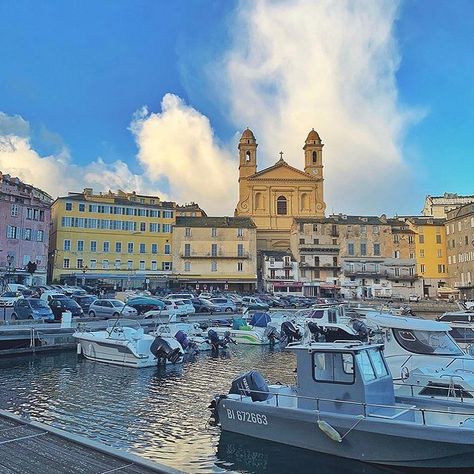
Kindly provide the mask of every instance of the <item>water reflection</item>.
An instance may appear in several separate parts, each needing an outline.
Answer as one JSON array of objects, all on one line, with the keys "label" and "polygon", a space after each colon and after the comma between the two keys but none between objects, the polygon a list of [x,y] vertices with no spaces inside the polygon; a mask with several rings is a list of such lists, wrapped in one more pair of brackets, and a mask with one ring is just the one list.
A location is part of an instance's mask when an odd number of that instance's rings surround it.
[{"label": "water reflection", "polygon": [[206,354],[200,355],[193,361],[181,366],[140,369],[125,368],[87,361],[78,357],[74,352],[5,359],[0,359],[1,388],[0,406],[16,413],[27,411],[33,418],[132,452],[192,473],[231,472],[270,473],[279,474],[295,472],[379,473],[396,471],[317,454],[307,451],[227,433],[221,435],[220,428],[207,425],[210,414],[208,406],[213,394],[227,392],[233,378],[247,370],[256,369],[272,382],[293,383],[295,363],[293,354],[259,347],[234,346],[231,358],[221,357],[213,358]]}]

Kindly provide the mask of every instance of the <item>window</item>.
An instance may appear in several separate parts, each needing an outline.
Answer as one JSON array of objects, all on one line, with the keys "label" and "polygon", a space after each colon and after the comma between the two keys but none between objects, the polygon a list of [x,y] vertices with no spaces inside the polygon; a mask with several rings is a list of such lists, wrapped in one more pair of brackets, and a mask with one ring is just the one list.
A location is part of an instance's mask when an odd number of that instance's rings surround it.
[{"label": "window", "polygon": [[212,244],[211,247],[211,256],[213,257],[217,257],[217,244]]},{"label": "window", "polygon": [[24,240],[31,241],[32,233],[31,229],[27,228],[25,228],[24,231]]},{"label": "window", "polygon": [[184,256],[186,257],[190,257],[191,255],[191,245],[189,244],[185,244],[184,247]]},{"label": "window", "polygon": [[173,211],[165,210],[163,212],[163,218],[168,219],[174,218],[173,217]]},{"label": "window", "polygon": [[299,241],[300,244],[305,244],[305,239],[304,238],[300,238]]},{"label": "window", "polygon": [[19,212],[19,208],[18,204],[12,204],[11,207],[11,216],[13,217],[17,217]]},{"label": "window", "polygon": [[313,238],[313,242],[315,245],[319,245],[319,240],[320,239],[316,238],[314,240]]},{"label": "window", "polygon": [[237,231],[237,237],[243,237],[243,228],[238,228]]},{"label": "window", "polygon": [[82,240],[78,240],[77,243],[77,251],[82,252],[84,251],[84,241]]},{"label": "window", "polygon": [[395,276],[399,277],[400,275],[400,268],[396,267],[394,270],[394,272]]},{"label": "window", "polygon": [[420,271],[422,274],[425,273],[425,264],[421,264],[420,267]]},{"label": "window", "polygon": [[410,252],[409,254],[409,258],[411,259],[415,259],[415,254],[414,252]]},{"label": "window", "polygon": [[149,228],[150,228],[150,232],[160,232],[160,224],[158,223],[150,223]]},{"label": "window", "polygon": [[109,261],[107,259],[103,259],[105,260],[102,260],[102,269],[108,269],[109,267]]},{"label": "window", "polygon": [[394,253],[394,258],[400,258],[400,250],[395,250]]},{"label": "window", "polygon": [[354,383],[354,362],[353,355],[349,353],[316,352],[315,352],[313,354],[313,376],[314,380],[319,381],[335,383],[348,384]]},{"label": "window", "polygon": [[413,267],[409,267],[409,274],[410,276],[414,276],[415,272],[414,268]]},{"label": "window", "polygon": [[152,243],[151,246],[151,253],[153,254],[157,254],[158,252],[158,247],[156,243]]},{"label": "window", "polygon": [[76,264],[77,262],[76,267],[76,268],[81,269],[83,268],[83,260],[82,258],[78,258]]},{"label": "window", "polygon": [[287,213],[287,199],[283,196],[279,196],[277,199],[277,214],[280,215],[286,215]]},{"label": "window", "polygon": [[354,253],[354,243],[348,243],[348,255],[354,255],[355,251]]},{"label": "window", "polygon": [[162,262],[162,270],[167,271],[171,271],[172,269],[172,262]]},{"label": "window", "polygon": [[127,245],[127,252],[129,253],[133,253],[134,251],[134,244],[133,242],[129,242]]},{"label": "window", "polygon": [[414,243],[414,239],[413,235],[409,235],[408,238],[408,242],[409,244],[413,244]]},{"label": "window", "polygon": [[110,242],[106,241],[104,241],[103,244],[103,252],[108,253],[110,250]]},{"label": "window", "polygon": [[63,260],[63,268],[68,269],[70,266],[70,259],[66,258],[64,259]]},{"label": "window", "polygon": [[187,261],[185,262],[184,263],[184,271],[189,272],[191,269],[191,262]]},{"label": "window", "polygon": [[191,228],[187,227],[185,229],[185,236],[187,237],[191,237]]},{"label": "window", "polygon": [[133,261],[129,260],[127,262],[127,268],[128,270],[132,270],[133,266]]},{"label": "window", "polygon": [[97,250],[97,242],[95,241],[91,241],[90,244],[90,251],[92,252],[96,252]]},{"label": "window", "polygon": [[45,241],[44,240],[44,231],[42,230],[38,230],[36,234],[36,241],[41,242]]},{"label": "window", "polygon": [[455,356],[463,354],[459,347],[451,338],[447,333],[422,330],[400,329],[392,328],[396,340],[400,346],[409,352],[417,354],[444,355],[449,356],[447,355]]},{"label": "window", "polygon": [[97,263],[98,262],[94,259],[93,259],[91,260],[90,261],[90,266],[88,266],[92,269],[96,269]]},{"label": "window", "polygon": [[362,375],[365,381],[370,381],[375,379],[376,377],[374,369],[370,361],[367,351],[360,351],[356,356],[360,369]]},{"label": "window", "polygon": [[366,234],[367,232],[367,227],[366,225],[362,225],[361,224],[360,229],[361,234]]},{"label": "window", "polygon": [[140,243],[139,246],[139,252],[141,253],[145,253],[146,251],[146,244],[144,243]]},{"label": "window", "polygon": [[438,273],[445,273],[445,265],[441,264],[439,265],[438,266]]},{"label": "window", "polygon": [[238,272],[242,272],[243,270],[243,262],[238,262],[237,265],[237,270]]},{"label": "window", "polygon": [[373,254],[376,256],[380,256],[380,243],[374,243],[373,246]]},{"label": "window", "polygon": [[139,270],[143,271],[144,269],[145,271],[145,261],[141,260],[139,262]]},{"label": "window", "polygon": [[65,206],[65,210],[68,211],[72,211],[73,208],[73,204],[70,202],[66,202]]},{"label": "window", "polygon": [[442,257],[442,249],[437,249],[437,257],[440,258]]},{"label": "window", "polygon": [[145,232],[146,230],[146,223],[144,222],[140,222],[140,230],[141,232]]},{"label": "window", "polygon": [[152,260],[151,263],[151,270],[153,271],[157,271],[157,262],[156,260]]},{"label": "window", "polygon": [[166,233],[170,233],[171,231],[171,224],[163,224],[163,232]]},{"label": "window", "polygon": [[317,162],[317,153],[318,152],[314,151],[312,153],[312,160],[313,164],[316,164]]},{"label": "window", "polygon": [[211,264],[211,271],[213,272],[217,272],[217,263],[216,261],[212,261]]},{"label": "window", "polygon": [[305,269],[301,269],[300,272],[300,276],[303,278],[307,277],[306,276],[306,271]]},{"label": "window", "polygon": [[121,253],[122,249],[122,243],[120,242],[116,242],[115,245],[115,252],[117,253]]},{"label": "window", "polygon": [[361,255],[363,256],[367,255],[367,244],[365,243],[361,243],[360,246]]},{"label": "window", "polygon": [[419,237],[419,243],[422,244],[424,243],[424,235],[420,234]]},{"label": "window", "polygon": [[420,249],[420,258],[424,258],[425,255],[424,250],[425,249]]},{"label": "window", "polygon": [[442,243],[441,236],[440,234],[436,234],[436,242],[437,244],[441,244]]},{"label": "window", "polygon": [[393,242],[397,244],[399,243],[399,236],[398,234],[394,234],[393,237]]},{"label": "window", "polygon": [[44,221],[44,210],[40,210],[39,215],[39,219],[40,221]]},{"label": "window", "polygon": [[171,245],[169,244],[165,244],[164,247],[164,254],[166,255],[170,255],[171,253]]},{"label": "window", "polygon": [[212,228],[211,231],[211,237],[217,237],[217,230],[216,228]]},{"label": "window", "polygon": [[71,249],[71,241],[69,239],[65,239],[67,240],[64,240],[63,249],[66,251],[70,251]]},{"label": "window", "polygon": [[237,256],[239,257],[243,257],[244,255],[244,245],[242,244],[238,244],[237,249]]},{"label": "window", "polygon": [[379,234],[379,226],[375,225],[372,228],[373,235],[374,234]]},{"label": "window", "polygon": [[380,351],[376,349],[372,349],[368,350],[369,357],[372,363],[372,365],[375,371],[375,373],[378,378],[383,377],[388,375],[388,370],[382,358]]}]

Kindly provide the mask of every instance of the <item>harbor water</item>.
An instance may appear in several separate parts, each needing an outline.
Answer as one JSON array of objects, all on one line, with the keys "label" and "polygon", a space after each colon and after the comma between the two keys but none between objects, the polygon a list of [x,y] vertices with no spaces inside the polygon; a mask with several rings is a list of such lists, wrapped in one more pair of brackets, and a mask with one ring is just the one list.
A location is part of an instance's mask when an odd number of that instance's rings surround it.
[{"label": "harbor water", "polygon": [[213,394],[227,392],[233,379],[246,370],[257,369],[271,382],[294,383],[295,358],[292,353],[266,347],[234,346],[230,353],[213,358],[208,354],[200,354],[195,360],[182,365],[162,368],[133,369],[88,361],[71,352],[0,359],[1,386],[0,407],[18,414],[27,412],[32,418],[168,465],[192,473],[212,473],[227,472],[250,473],[370,473],[403,472],[393,469],[368,465],[223,432],[208,423],[210,414],[208,407]]}]

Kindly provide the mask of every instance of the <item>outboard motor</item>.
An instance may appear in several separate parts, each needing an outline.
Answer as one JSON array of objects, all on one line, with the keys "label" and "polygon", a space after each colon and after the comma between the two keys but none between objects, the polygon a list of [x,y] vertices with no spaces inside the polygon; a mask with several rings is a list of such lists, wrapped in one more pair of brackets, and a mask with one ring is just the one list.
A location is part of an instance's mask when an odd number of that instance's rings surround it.
[{"label": "outboard motor", "polygon": [[274,345],[276,341],[276,340],[280,340],[280,335],[277,330],[274,326],[267,326],[264,332],[264,336],[268,338],[270,342],[270,345]]},{"label": "outboard motor", "polygon": [[353,328],[357,333],[357,334],[361,341],[368,341],[368,339],[370,335],[370,330],[364,322],[359,320],[357,320],[353,322]]},{"label": "outboard motor", "polygon": [[174,364],[178,362],[181,357],[181,352],[179,348],[172,349],[167,341],[161,337],[156,337],[150,347],[150,350],[155,357],[160,360],[167,360]]},{"label": "outboard motor", "polygon": [[249,371],[235,379],[232,383],[229,394],[236,394],[251,397],[252,401],[264,401],[268,399],[270,395],[269,389],[262,375],[256,371]]},{"label": "outboard motor", "polygon": [[300,340],[302,336],[299,330],[294,324],[295,323],[288,321],[286,321],[282,323],[281,327],[281,331],[282,337],[283,335],[286,340],[286,344],[291,343],[295,341],[299,341]]},{"label": "outboard motor", "polygon": [[181,330],[178,330],[175,335],[175,339],[179,342],[183,349],[186,350],[190,344],[186,333]]},{"label": "outboard motor", "polygon": [[320,336],[323,336],[325,340],[325,337],[326,331],[322,328],[319,327],[316,322],[309,321],[308,323],[307,321],[307,326],[310,332],[313,341],[318,341],[320,340]]}]

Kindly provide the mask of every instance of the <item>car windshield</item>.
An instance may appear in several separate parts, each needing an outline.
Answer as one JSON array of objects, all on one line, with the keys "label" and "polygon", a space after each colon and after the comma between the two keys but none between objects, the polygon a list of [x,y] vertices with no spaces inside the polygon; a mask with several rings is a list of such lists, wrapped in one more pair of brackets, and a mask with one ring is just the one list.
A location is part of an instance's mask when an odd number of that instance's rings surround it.
[{"label": "car windshield", "polygon": [[29,299],[30,306],[35,309],[40,309],[45,308],[43,309],[49,308],[49,307],[45,301],[38,299]]},{"label": "car windshield", "polygon": [[413,353],[419,354],[448,355],[454,356],[463,355],[462,351],[452,338],[445,332],[433,331],[428,331],[405,329],[398,329],[394,328],[393,331],[397,342],[406,350]]},{"label": "car windshield", "polygon": [[19,293],[15,292],[6,292],[1,295],[3,297],[15,297],[19,296]]},{"label": "car windshield", "polygon": [[186,304],[182,301],[180,300],[175,300],[174,303],[179,306],[182,305]]},{"label": "car windshield", "polygon": [[63,299],[62,302],[66,308],[71,309],[77,309],[78,307],[78,305],[74,300],[70,299]]},{"label": "car windshield", "polygon": [[118,300],[110,300],[110,303],[115,307],[123,307],[125,305],[122,301]]},{"label": "car windshield", "polygon": [[78,298],[78,302],[79,301],[82,303],[87,303],[85,304],[92,303],[94,300],[95,302],[95,297],[91,296],[85,296],[87,297],[82,297]]},{"label": "car windshield", "polygon": [[211,302],[216,303],[226,303],[227,301],[226,299],[222,298],[215,298],[211,299]]}]

